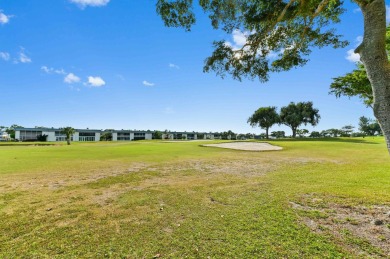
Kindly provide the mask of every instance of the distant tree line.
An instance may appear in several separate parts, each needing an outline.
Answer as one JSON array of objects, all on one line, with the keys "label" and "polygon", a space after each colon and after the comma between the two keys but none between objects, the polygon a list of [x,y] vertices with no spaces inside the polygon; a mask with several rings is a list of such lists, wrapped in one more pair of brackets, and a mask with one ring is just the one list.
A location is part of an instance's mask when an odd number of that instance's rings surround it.
[{"label": "distant tree line", "polygon": [[344,126],[340,129],[333,128],[321,131],[322,132],[314,132],[316,131],[311,132],[310,136],[308,137],[356,137],[375,136],[382,135],[382,132],[379,123],[375,120],[374,120],[363,116],[359,118],[359,125],[358,130],[360,131],[355,132],[354,130],[355,126],[349,125]]},{"label": "distant tree line", "polygon": [[269,134],[269,129],[274,125],[279,125],[283,124],[291,128],[293,138],[300,137],[298,138],[308,137],[312,138],[329,137],[360,137],[382,135],[382,132],[379,123],[375,120],[363,116],[359,118],[359,125],[358,132],[354,132],[354,126],[350,125],[344,126],[340,129],[331,128],[326,130],[309,132],[309,130],[300,127],[309,124],[315,127],[318,123],[320,118],[319,110],[313,107],[313,102],[300,102],[296,103],[292,102],[288,105],[281,108],[279,114],[276,106],[261,107],[254,112],[248,119],[247,122],[253,127],[259,127],[265,130],[265,133],[260,134],[258,137],[268,139],[270,136],[274,138],[285,138],[287,134],[283,131],[274,131]]}]

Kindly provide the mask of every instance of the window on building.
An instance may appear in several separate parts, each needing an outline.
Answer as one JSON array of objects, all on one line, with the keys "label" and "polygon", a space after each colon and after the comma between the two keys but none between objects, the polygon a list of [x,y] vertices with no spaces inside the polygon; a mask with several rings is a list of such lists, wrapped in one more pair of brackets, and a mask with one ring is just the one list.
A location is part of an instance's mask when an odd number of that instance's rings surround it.
[{"label": "window on building", "polygon": [[131,140],[130,136],[130,132],[118,132],[117,135],[117,140],[120,141],[129,141]]},{"label": "window on building", "polygon": [[25,141],[28,140],[37,140],[37,137],[40,135],[42,135],[42,131],[28,130],[21,130],[20,132],[20,136],[19,140]]}]

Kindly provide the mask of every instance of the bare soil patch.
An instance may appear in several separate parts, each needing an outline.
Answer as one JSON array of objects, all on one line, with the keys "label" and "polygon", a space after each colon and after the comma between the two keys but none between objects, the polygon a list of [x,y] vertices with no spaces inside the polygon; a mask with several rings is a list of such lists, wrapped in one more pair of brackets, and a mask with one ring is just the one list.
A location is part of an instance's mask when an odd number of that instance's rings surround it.
[{"label": "bare soil patch", "polygon": [[307,196],[298,203],[290,202],[291,207],[297,211],[302,217],[302,222],[313,231],[320,233],[328,233],[333,235],[336,239],[343,240],[343,244],[348,244],[348,249],[360,256],[365,256],[377,258],[390,258],[390,205],[376,205],[366,206],[360,205],[356,206],[332,203],[327,203],[322,199],[311,196]]},{"label": "bare soil patch", "polygon": [[277,163],[271,163],[267,160],[258,159],[254,158],[246,158],[245,160],[241,159],[234,160],[224,159],[220,159],[213,161],[190,160],[186,161],[180,161],[180,163],[172,163],[164,167],[162,171],[168,173],[174,171],[182,172],[189,171],[195,171],[201,173],[214,175],[219,174],[227,174],[243,176],[260,176],[273,171],[279,166]]},{"label": "bare soil patch", "polygon": [[210,144],[206,144],[201,146],[212,147],[216,147],[230,149],[238,150],[251,151],[273,151],[282,150],[282,147],[272,145],[268,143],[262,142],[264,143],[254,142],[232,142],[230,143]]},{"label": "bare soil patch", "polygon": [[45,189],[56,190],[63,187],[85,184],[109,177],[113,177],[130,173],[136,173],[145,170],[151,165],[143,162],[134,162],[134,163],[99,169],[95,169],[88,171],[80,171],[76,173],[72,171],[67,172],[67,171],[50,172],[50,177],[48,177],[48,172],[44,171],[41,173],[34,173],[33,175],[27,174],[13,174],[2,176],[0,184],[0,193],[12,190],[26,191],[27,190],[40,190]]}]

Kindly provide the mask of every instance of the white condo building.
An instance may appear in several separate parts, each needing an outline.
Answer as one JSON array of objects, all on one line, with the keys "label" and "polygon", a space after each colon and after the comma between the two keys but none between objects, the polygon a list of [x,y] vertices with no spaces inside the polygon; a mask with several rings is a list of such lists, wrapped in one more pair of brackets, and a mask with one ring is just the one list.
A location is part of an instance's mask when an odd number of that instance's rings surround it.
[{"label": "white condo building", "polygon": [[[106,131],[91,129],[75,129],[75,133],[71,136],[71,141],[100,141],[100,137],[104,132],[108,132],[112,133],[112,141],[124,141],[141,140],[152,139],[152,132],[148,131],[132,131],[122,130]],[[15,139],[21,141],[33,141],[38,140],[39,136],[45,135],[47,136],[46,141],[54,142],[57,141],[66,141],[66,134],[61,133],[61,129],[51,128],[15,128]]]},{"label": "white condo building", "polygon": [[1,131],[0,129],[0,141],[6,141],[10,140],[10,135],[5,131]]}]

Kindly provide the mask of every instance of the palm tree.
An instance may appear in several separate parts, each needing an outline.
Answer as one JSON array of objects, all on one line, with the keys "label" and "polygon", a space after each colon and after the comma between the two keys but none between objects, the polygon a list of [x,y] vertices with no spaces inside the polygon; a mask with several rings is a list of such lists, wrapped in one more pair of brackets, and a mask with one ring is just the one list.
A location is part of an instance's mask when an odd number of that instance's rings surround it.
[{"label": "palm tree", "polygon": [[70,145],[71,137],[75,132],[75,129],[71,127],[64,127],[63,129],[62,127],[61,133],[66,135],[67,144]]}]

